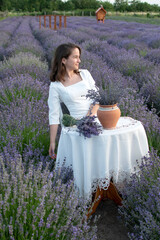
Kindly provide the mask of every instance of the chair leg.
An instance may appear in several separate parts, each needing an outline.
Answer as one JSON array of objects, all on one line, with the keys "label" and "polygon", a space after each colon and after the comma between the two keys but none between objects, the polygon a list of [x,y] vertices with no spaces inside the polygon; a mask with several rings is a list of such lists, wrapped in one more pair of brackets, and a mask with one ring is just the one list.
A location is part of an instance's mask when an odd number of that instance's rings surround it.
[{"label": "chair leg", "polygon": [[99,186],[96,192],[93,200],[92,205],[88,210],[87,217],[88,218],[94,213],[95,213],[96,210],[101,201],[102,200],[109,199],[114,201],[117,205],[122,206],[122,199],[119,194],[115,186],[111,181],[110,184],[107,190],[100,189]]},{"label": "chair leg", "polygon": [[100,190],[98,186],[97,192],[96,190],[95,196],[92,203],[91,207],[88,209],[87,218],[89,218],[96,210],[103,197],[103,190]]},{"label": "chair leg", "polygon": [[110,199],[114,201],[117,205],[122,206],[122,199],[119,194],[115,186],[111,181],[110,184],[107,190],[103,190],[103,199]]}]

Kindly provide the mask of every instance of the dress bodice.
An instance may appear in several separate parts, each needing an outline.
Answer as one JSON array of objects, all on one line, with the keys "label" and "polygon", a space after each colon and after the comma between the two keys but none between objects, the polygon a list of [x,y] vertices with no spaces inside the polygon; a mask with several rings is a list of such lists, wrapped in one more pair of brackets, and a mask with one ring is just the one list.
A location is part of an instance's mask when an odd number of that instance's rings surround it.
[{"label": "dress bodice", "polygon": [[74,84],[69,86],[64,86],[61,82],[55,81],[57,82],[51,82],[49,92],[48,104],[49,108],[49,123],[50,125],[55,124],[59,124],[62,116],[62,113],[60,103],[63,102],[67,107],[69,111],[71,116],[77,119],[79,119],[85,116],[88,112],[89,108],[91,104],[92,103],[90,99],[86,99],[86,95],[89,89],[96,89],[95,84],[95,82],[92,77],[88,70],[82,69],[80,71],[80,75],[82,80]]}]

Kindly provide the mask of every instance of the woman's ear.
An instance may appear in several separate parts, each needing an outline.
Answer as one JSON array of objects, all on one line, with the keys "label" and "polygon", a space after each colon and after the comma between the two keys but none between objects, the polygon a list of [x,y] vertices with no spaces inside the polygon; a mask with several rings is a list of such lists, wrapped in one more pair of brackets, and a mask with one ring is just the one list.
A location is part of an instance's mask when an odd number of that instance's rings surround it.
[{"label": "woman's ear", "polygon": [[66,59],[64,58],[62,58],[62,63],[65,64],[66,63]]}]

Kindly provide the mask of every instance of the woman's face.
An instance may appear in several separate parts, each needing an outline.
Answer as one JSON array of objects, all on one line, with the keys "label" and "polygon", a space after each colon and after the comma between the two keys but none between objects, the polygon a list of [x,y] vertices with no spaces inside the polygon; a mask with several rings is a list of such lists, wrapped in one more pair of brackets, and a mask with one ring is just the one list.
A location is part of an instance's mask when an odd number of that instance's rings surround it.
[{"label": "woman's face", "polygon": [[79,68],[79,63],[81,62],[80,57],[80,53],[78,48],[74,48],[76,49],[73,49],[71,54],[67,59],[65,58],[62,59],[62,63],[65,65],[66,69],[67,70],[71,71],[71,70],[75,71],[73,70],[78,70]]}]

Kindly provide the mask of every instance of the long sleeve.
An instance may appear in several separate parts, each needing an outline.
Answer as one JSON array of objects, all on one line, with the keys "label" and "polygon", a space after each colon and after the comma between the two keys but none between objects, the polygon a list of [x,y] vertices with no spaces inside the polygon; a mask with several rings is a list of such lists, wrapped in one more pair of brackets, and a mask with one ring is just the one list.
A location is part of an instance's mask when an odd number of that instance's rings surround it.
[{"label": "long sleeve", "polygon": [[57,89],[55,85],[51,83],[50,85],[49,92],[48,102],[49,110],[49,125],[55,124],[59,124],[61,121],[62,116],[62,112],[61,108],[59,95],[57,91]]}]

